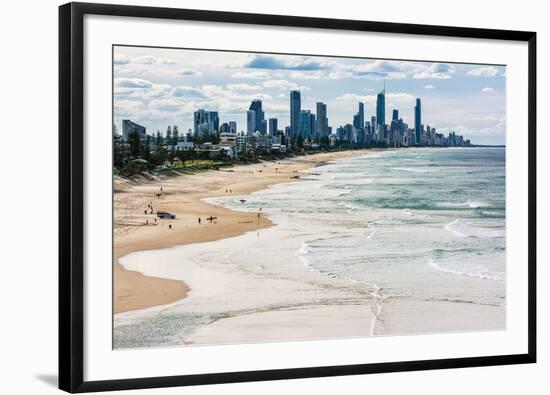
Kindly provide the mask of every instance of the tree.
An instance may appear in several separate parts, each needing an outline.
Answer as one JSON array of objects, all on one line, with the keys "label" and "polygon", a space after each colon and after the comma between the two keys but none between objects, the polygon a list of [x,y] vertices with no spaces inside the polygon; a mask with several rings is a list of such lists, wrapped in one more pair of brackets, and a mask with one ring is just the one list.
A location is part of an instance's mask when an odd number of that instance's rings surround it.
[{"label": "tree", "polygon": [[300,134],[296,140],[296,146],[301,149],[302,148],[303,148],[304,139],[303,138]]},{"label": "tree", "polygon": [[171,144],[175,146],[176,145],[177,145],[179,137],[179,133],[177,125],[174,125],[172,131],[173,136]]},{"label": "tree", "polygon": [[130,155],[131,159],[136,159],[140,157],[141,149],[141,141],[138,132],[133,132],[128,135],[128,142],[130,150]]},{"label": "tree", "polygon": [[159,130],[157,130],[156,134],[156,138],[155,143],[156,149],[157,149],[162,146],[163,140]]},{"label": "tree", "polygon": [[151,136],[147,135],[146,134],[146,138],[142,148],[142,157],[149,163],[151,159],[151,149],[150,144]]},{"label": "tree", "polygon": [[219,144],[220,140],[220,137],[218,132],[213,132],[211,135],[211,142],[214,144]]},{"label": "tree", "polygon": [[171,126],[168,126],[166,132],[166,140],[165,138],[166,144],[171,145],[172,143],[172,130]]},{"label": "tree", "polygon": [[320,139],[320,145],[323,147],[328,147],[330,143],[329,137],[325,135],[322,135]]}]

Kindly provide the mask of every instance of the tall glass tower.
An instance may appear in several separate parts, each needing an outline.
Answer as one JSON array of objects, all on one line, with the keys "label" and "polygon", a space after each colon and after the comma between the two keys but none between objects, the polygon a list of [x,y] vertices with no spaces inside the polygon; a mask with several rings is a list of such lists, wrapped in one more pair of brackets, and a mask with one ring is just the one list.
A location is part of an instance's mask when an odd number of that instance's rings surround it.
[{"label": "tall glass tower", "polygon": [[420,145],[421,139],[420,141],[421,135],[422,124],[421,121],[421,102],[420,98],[416,98],[415,113],[415,143],[416,145]]},{"label": "tall glass tower", "polygon": [[299,120],[301,109],[301,98],[300,91],[294,90],[290,90],[290,131],[291,137],[296,137],[298,133]]},{"label": "tall glass tower", "polygon": [[255,111],[255,129],[261,133],[265,135],[266,131],[263,126],[264,120],[264,113],[262,109],[262,101],[257,99],[252,101],[249,110],[254,111]]},{"label": "tall glass tower", "polygon": [[247,112],[247,135],[250,136],[256,131],[256,113],[254,110],[250,110],[248,111]]},{"label": "tall glass tower", "polygon": [[376,110],[376,115],[377,125],[381,126],[382,128],[385,124],[385,80],[384,83],[384,87],[382,91],[377,95]]},{"label": "tall glass tower", "polygon": [[359,117],[360,129],[364,129],[365,128],[364,109],[364,103],[360,102],[359,105],[359,109],[358,113]]},{"label": "tall glass tower", "polygon": [[326,104],[321,102],[316,102],[316,133],[318,138],[319,138],[328,134],[327,116],[327,108]]}]

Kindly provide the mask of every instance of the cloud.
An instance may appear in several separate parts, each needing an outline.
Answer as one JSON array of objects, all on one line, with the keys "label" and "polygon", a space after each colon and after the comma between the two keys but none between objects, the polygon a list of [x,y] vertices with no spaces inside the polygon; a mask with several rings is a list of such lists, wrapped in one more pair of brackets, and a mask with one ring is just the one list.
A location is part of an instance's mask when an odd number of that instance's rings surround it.
[{"label": "cloud", "polygon": [[163,99],[155,99],[149,103],[149,108],[153,110],[158,110],[170,112],[179,111],[184,108],[184,104],[178,100],[173,98],[167,98]]},{"label": "cloud", "polygon": [[286,80],[268,80],[270,81],[263,82],[262,85],[263,87],[268,88],[278,89],[285,90],[309,90],[309,88],[304,86],[301,86],[293,82],[290,82]]},{"label": "cloud", "polygon": [[346,93],[337,97],[336,96],[336,100],[345,101],[352,101],[350,100],[357,101],[364,101],[366,97],[367,96],[362,96],[357,94],[351,93]]},{"label": "cloud", "polygon": [[130,60],[126,58],[116,58],[114,62],[115,64],[122,65],[130,64],[153,65],[157,64],[160,65],[174,65],[177,63],[171,59],[161,58],[157,58],[153,56],[140,56]]},{"label": "cloud", "polygon": [[254,85],[243,83],[239,83],[235,84],[228,84],[226,85],[227,89],[231,90],[242,91],[254,91],[262,89],[262,86],[258,85]]},{"label": "cloud", "polygon": [[496,76],[499,72],[499,71],[496,67],[492,66],[485,66],[487,67],[483,67],[475,68],[470,70],[466,73],[467,75],[476,76],[488,77],[492,77]]},{"label": "cloud", "polygon": [[201,99],[206,97],[201,89],[187,86],[176,86],[170,91],[171,95],[177,97],[192,98],[196,98]]},{"label": "cloud", "polygon": [[434,63],[427,67],[421,67],[414,73],[413,78],[418,79],[449,79],[456,70],[455,66],[443,63]]},{"label": "cloud", "polygon": [[310,71],[293,71],[288,76],[293,79],[332,79],[337,80],[350,78],[375,80],[390,79],[403,79],[411,76],[417,79],[445,79],[450,78],[456,69],[454,65],[439,63],[424,63],[399,61],[373,60],[360,63],[345,63],[334,61],[330,62],[326,61],[321,69]]},{"label": "cloud", "polygon": [[311,58],[295,57],[277,57],[261,55],[256,55],[244,67],[261,69],[280,70],[318,70],[324,68],[324,65],[320,62]]},{"label": "cloud", "polygon": [[386,79],[400,79],[405,78],[407,74],[406,69],[402,63],[398,62],[391,62],[383,60],[376,60],[372,62],[352,66],[349,70],[351,72],[351,76],[357,78],[367,78],[375,80]]},{"label": "cloud", "polygon": [[326,78],[328,74],[324,71],[320,71],[318,70],[316,71],[310,71],[306,72],[300,71],[293,71],[288,74],[288,77],[294,79],[317,79]]},{"label": "cloud", "polygon": [[237,72],[232,75],[233,78],[242,79],[269,79],[269,75],[267,72],[255,71],[251,71],[249,72]]},{"label": "cloud", "polygon": [[125,65],[130,63],[130,61],[128,58],[121,56],[115,56],[113,62],[116,65]]},{"label": "cloud", "polygon": [[424,89],[430,90],[433,89],[435,89],[435,86],[430,84],[426,85],[425,84]]},{"label": "cloud", "polygon": [[149,81],[143,79],[135,78],[115,78],[114,83],[115,87],[127,88],[138,89],[150,88],[153,87],[153,83]]},{"label": "cloud", "polygon": [[490,87],[486,87],[482,89],[482,92],[485,93],[490,93],[494,92],[494,89]]},{"label": "cloud", "polygon": [[199,77],[203,75],[202,72],[192,69],[187,68],[183,68],[177,71],[179,72],[176,72],[180,75],[186,76],[190,76]]},{"label": "cloud", "polygon": [[176,63],[176,61],[169,59],[157,59],[157,63],[159,64],[170,65],[175,65]]},{"label": "cloud", "polygon": [[151,56],[143,56],[135,58],[132,61],[132,63],[144,64],[149,65],[155,64],[157,61],[155,57]]}]

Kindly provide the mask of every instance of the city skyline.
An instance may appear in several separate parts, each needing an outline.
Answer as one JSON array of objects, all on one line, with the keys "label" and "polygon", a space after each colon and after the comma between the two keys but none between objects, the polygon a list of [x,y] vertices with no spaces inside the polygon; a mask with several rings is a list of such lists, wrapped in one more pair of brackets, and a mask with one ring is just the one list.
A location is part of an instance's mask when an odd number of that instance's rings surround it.
[{"label": "city skyline", "polygon": [[178,125],[181,133],[194,128],[194,112],[200,109],[218,113],[220,124],[236,121],[237,131],[248,131],[247,113],[259,105],[262,116],[255,116],[254,123],[262,119],[265,124],[254,128],[268,130],[268,120],[276,117],[279,130],[291,127],[292,101],[290,97],[292,91],[299,91],[300,106],[295,113],[299,116],[300,110],[307,110],[316,115],[320,109],[328,121],[326,126],[322,119],[313,120],[312,128],[331,127],[333,134],[339,126],[356,123],[356,116],[362,123],[379,114],[380,92],[385,92],[383,111],[386,125],[391,123],[387,116],[396,110],[410,128],[415,128],[417,97],[422,99],[422,124],[436,129],[445,134],[455,131],[476,144],[505,144],[505,67],[404,61],[238,53],[209,51],[123,47],[114,47],[114,121],[119,128],[123,119],[129,119],[147,127],[148,134],[153,134],[158,130],[164,133],[168,125]]}]

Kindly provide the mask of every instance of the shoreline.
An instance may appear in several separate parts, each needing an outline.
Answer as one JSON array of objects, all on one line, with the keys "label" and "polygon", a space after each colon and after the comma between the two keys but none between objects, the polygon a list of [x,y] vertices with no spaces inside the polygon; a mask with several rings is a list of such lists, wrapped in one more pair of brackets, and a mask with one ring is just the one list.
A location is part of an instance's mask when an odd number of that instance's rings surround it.
[{"label": "shoreline", "polygon": [[[114,239],[113,262],[113,313],[117,314],[171,303],[185,298],[191,290],[185,282],[157,277],[151,277],[138,272],[125,269],[119,262],[120,258],[134,252],[158,249],[217,240],[240,235],[249,232],[267,228],[273,225],[271,221],[261,214],[237,211],[208,203],[202,199],[223,196],[242,196],[281,183],[301,181],[293,178],[299,171],[322,165],[334,160],[366,155],[376,149],[359,150],[331,152],[256,164],[240,165],[224,171],[210,170],[204,173],[157,179],[153,181],[132,181],[120,178],[114,179]],[[155,223],[155,214],[144,214],[151,202],[154,211],[163,210],[176,214],[176,220],[159,220]],[[219,217],[211,222],[205,220],[209,216]],[[161,197],[155,196],[163,188]]]}]

